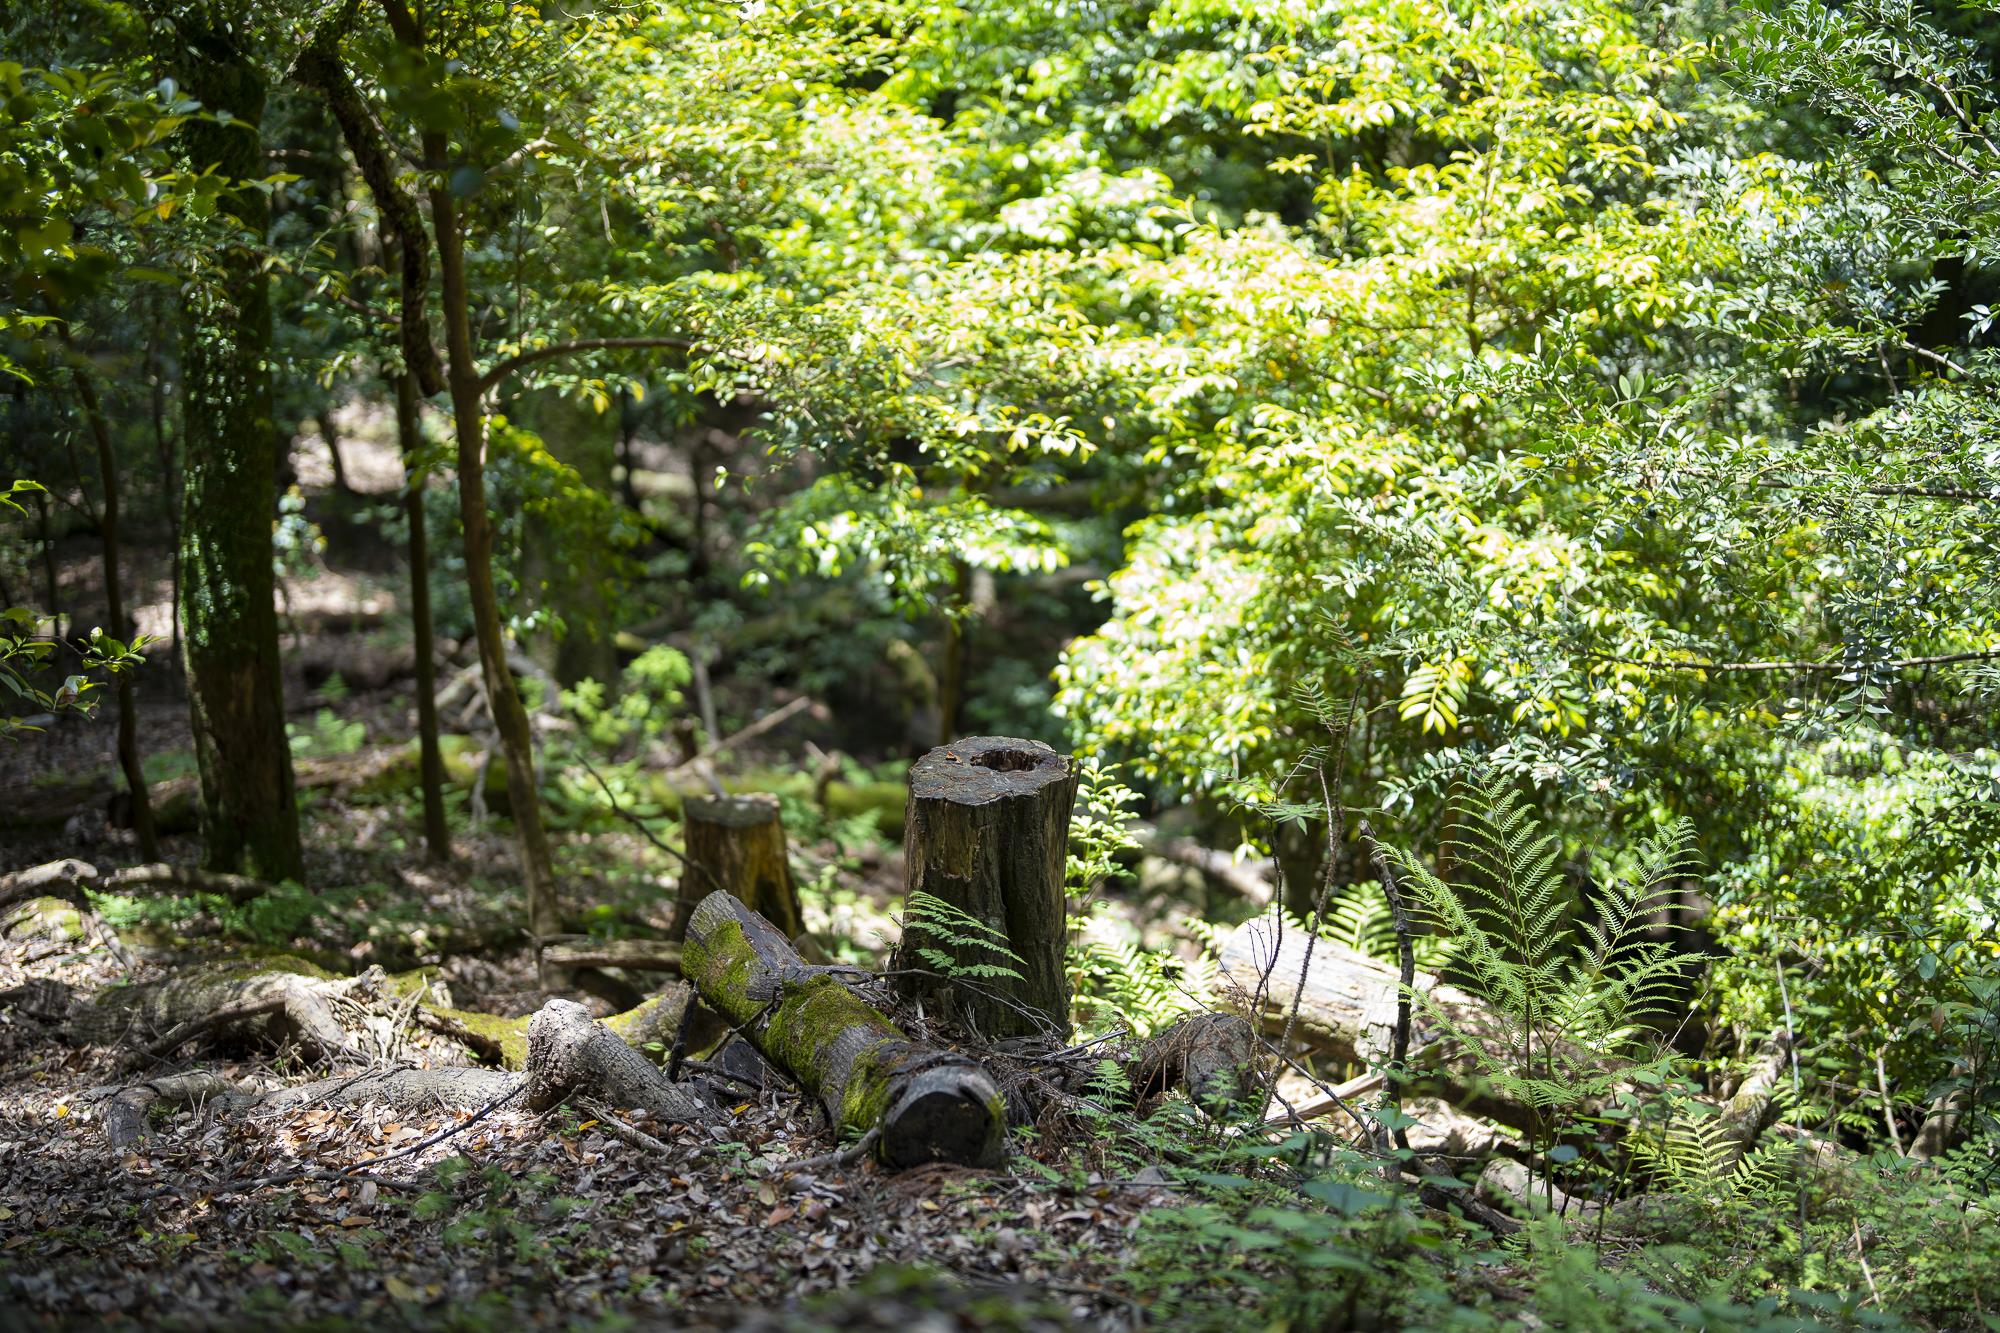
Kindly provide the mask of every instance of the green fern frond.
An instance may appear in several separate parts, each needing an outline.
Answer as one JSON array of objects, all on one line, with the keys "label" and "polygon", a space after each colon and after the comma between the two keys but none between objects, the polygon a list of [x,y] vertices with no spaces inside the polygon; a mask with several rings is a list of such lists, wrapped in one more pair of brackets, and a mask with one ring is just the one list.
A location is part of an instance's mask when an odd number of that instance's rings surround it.
[{"label": "green fern frond", "polygon": [[[903,918],[906,938],[924,941],[913,946],[916,955],[945,977],[979,979],[1023,979],[1024,960],[1009,947],[1005,932],[942,899],[921,890],[911,893],[905,903]],[[998,962],[966,962],[964,956],[968,951],[981,951],[997,956]]]}]

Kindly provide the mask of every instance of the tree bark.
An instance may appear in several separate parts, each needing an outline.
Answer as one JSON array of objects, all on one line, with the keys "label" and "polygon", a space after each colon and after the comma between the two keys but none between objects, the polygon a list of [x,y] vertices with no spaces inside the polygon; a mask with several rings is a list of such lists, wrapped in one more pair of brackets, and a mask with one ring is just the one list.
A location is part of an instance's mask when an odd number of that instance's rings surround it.
[{"label": "tree bark", "polygon": [[[103,495],[99,524],[108,619],[114,635],[122,641],[130,640],[131,630],[124,607],[120,566],[120,502],[117,466],[109,428],[93,382],[83,365],[72,366],[72,378],[96,451]],[[158,858],[158,843],[150,800],[137,743],[134,691],[129,669],[120,669],[115,678],[118,718],[117,752],[130,799],[132,821],[142,856],[149,862]],[[66,332],[62,338],[66,346],[71,342]]]},{"label": "tree bark", "polygon": [[788,939],[796,938],[804,929],[799,901],[789,865],[785,835],[777,799],[764,793],[732,796],[687,798],[683,804],[683,843],[686,857],[670,939],[683,939],[697,905],[712,892],[722,889],[773,924]]},{"label": "tree bark", "polygon": [[836,969],[808,967],[772,925],[723,891],[705,897],[692,916],[684,949],[684,970],[705,1001],[734,1023],[769,1060],[817,1098],[838,1133],[860,1137],[877,1130],[876,1158],[894,1169],[938,1160],[973,1165],[996,1165],[1005,1151],[1005,1109],[1000,1093],[983,1069],[963,1055],[910,1042],[884,1015],[836,979]]},{"label": "tree bark", "polygon": [[430,861],[448,861],[452,852],[443,799],[444,769],[439,740],[435,672],[435,639],[430,597],[430,578],[425,501],[427,470],[420,465],[421,440],[418,417],[418,387],[412,374],[407,369],[396,375],[396,420],[399,449],[406,473],[405,502],[411,587],[411,608],[415,663],[415,688],[420,754],[420,777],[426,850]]},{"label": "tree bark", "polygon": [[[271,531],[276,455],[270,380],[271,315],[260,247],[268,227],[269,205],[263,192],[241,184],[221,195],[221,215],[245,234],[211,252],[216,278],[191,288],[184,337],[184,470],[182,492],[182,652],[202,794],[201,824],[208,867],[276,881],[303,877],[299,828],[283,709]],[[177,11],[168,63],[184,90],[210,111],[230,113],[228,123],[192,120],[181,132],[191,168],[236,183],[264,175],[257,127],[263,116],[266,86],[255,55],[240,45],[242,28],[213,6]]]},{"label": "tree bark", "polygon": [[1031,1035],[1069,1036],[1070,993],[1065,969],[1066,921],[1064,886],[1068,828],[1079,776],[1073,760],[1037,742],[999,737],[972,737],[933,750],[912,767],[905,830],[907,893],[927,894],[981,924],[994,940],[986,943],[969,927],[952,932],[920,910],[910,915],[898,953],[898,969],[918,973],[898,979],[899,990],[990,1039]]}]

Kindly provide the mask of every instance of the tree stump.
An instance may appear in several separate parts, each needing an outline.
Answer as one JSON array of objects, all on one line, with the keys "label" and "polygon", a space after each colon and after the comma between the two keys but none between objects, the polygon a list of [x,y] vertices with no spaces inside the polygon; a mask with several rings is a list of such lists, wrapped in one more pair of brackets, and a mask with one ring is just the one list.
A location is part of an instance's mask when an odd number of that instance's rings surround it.
[{"label": "tree stump", "polygon": [[670,940],[682,941],[696,906],[712,892],[724,890],[777,927],[789,941],[803,932],[803,919],[789,867],[785,835],[777,799],[764,793],[685,799],[683,807],[683,839],[686,858],[674,920],[668,932]]},{"label": "tree stump", "polygon": [[[897,979],[900,991],[989,1039],[1034,1035],[1068,1038],[1070,997],[1064,962],[1066,936],[1065,871],[1068,831],[1079,775],[1072,759],[1038,742],[1002,737],[971,737],[930,751],[910,769],[905,841],[908,903],[897,968],[914,973]],[[943,902],[948,911],[927,910],[918,893]]]},{"label": "tree stump", "polygon": [[997,1164],[1005,1149],[1005,1110],[998,1089],[980,1065],[956,1052],[914,1044],[879,1011],[837,978],[842,969],[808,966],[770,924],[728,894],[717,891],[702,902],[689,923],[684,952],[686,974],[704,1000],[738,1027],[764,1056],[817,1098],[838,1133],[860,1136],[875,1133],[874,1153],[883,1164],[898,1169],[933,1161],[983,1166]]}]

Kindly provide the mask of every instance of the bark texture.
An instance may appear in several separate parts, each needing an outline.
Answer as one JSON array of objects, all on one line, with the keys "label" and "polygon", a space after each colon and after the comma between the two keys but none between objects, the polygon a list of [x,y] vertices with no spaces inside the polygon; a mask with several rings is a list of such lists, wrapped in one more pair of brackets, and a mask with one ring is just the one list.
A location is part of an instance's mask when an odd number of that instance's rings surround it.
[{"label": "bark texture", "polygon": [[[1079,777],[1074,761],[1038,742],[1000,737],[971,737],[932,750],[911,768],[905,834],[907,891],[930,895],[979,922],[1005,942],[1005,951],[969,932],[953,932],[910,920],[898,952],[898,969],[925,973],[898,978],[901,992],[988,1038],[1069,1034],[1070,993],[1064,965],[1066,930],[1064,879],[1069,822]],[[996,975],[994,968],[1008,968],[1018,976]]]},{"label": "bark texture", "polygon": [[1131,1069],[1131,1082],[1135,1095],[1142,1100],[1180,1088],[1211,1118],[1226,1122],[1256,1118],[1262,1110],[1265,1071],[1258,1034],[1249,1022],[1235,1014],[1201,1013],[1184,1018],[1145,1043]]},{"label": "bark texture", "polygon": [[685,971],[704,999],[745,1033],[763,1055],[818,1099],[837,1132],[858,1137],[879,1130],[873,1149],[881,1162],[896,1169],[933,1161],[989,1166],[1000,1161],[1005,1145],[1005,1109],[1000,1093],[983,1069],[961,1054],[911,1043],[884,1015],[836,979],[835,970],[807,966],[773,926],[725,892],[715,892],[702,901],[690,921],[684,948]]},{"label": "bark texture", "polygon": [[[208,867],[274,881],[301,878],[300,841],[289,748],[285,732],[274,589],[272,531],[277,436],[272,417],[270,372],[271,314],[261,248],[269,223],[269,199],[246,185],[221,194],[219,215],[239,233],[210,252],[211,277],[190,287],[183,341],[184,459],[181,524],[181,646],[201,788],[200,820]],[[218,6],[177,11],[165,63],[185,91],[210,111],[229,112],[228,124],[194,119],[180,132],[191,169],[234,181],[253,181],[265,175],[258,131],[267,92],[258,58]]]},{"label": "bark texture", "polygon": [[771,923],[790,940],[804,931],[799,901],[789,865],[786,841],[777,798],[762,793],[728,796],[687,798],[683,806],[683,837],[686,859],[670,938],[682,939],[697,905],[714,890],[726,891]]},{"label": "bark texture", "polygon": [[714,1119],[710,1108],[688,1088],[669,1082],[661,1070],[603,1024],[592,1019],[585,1007],[570,1000],[550,1000],[529,1022],[527,1058],[528,1107],[547,1111],[575,1092],[597,1097],[615,1107],[646,1111],[656,1121],[666,1123],[701,1123]]}]

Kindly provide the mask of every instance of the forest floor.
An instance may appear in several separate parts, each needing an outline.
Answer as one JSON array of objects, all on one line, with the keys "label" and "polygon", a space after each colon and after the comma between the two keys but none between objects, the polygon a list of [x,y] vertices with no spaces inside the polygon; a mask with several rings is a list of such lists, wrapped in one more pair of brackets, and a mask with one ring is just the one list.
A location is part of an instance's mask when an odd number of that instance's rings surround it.
[{"label": "forest floor", "polygon": [[[0,1005],[0,1330],[129,1324],[149,1327],[290,1326],[783,1328],[1128,1327],[1139,1319],[1117,1280],[1137,1219],[1175,1197],[1154,1186],[1111,1183],[1072,1162],[1015,1161],[992,1172],[937,1166],[892,1175],[864,1162],[787,1173],[782,1166],[833,1148],[823,1115],[788,1084],[733,1103],[712,1139],[682,1126],[665,1136],[670,1154],[629,1146],[576,1108],[411,1115],[361,1107],[197,1111],[153,1119],[152,1132],[125,1151],[108,1148],[93,1108],[103,1089],[176,1071],[164,1063],[133,1074],[120,1050],[65,1045],[59,1027],[20,1004]],[[455,791],[453,861],[434,867],[419,855],[409,802],[350,801],[337,787],[302,791],[311,916],[299,923],[230,919],[216,906],[138,904],[117,924],[135,964],[124,968],[97,937],[0,939],[0,990],[56,981],[83,994],[258,947],[298,952],[338,971],[430,965],[460,1007],[513,1017],[545,1002],[517,926],[518,886],[505,825],[469,820]],[[386,572],[365,565],[322,570],[288,589],[287,690],[301,763],[328,752],[363,760],[403,744],[411,733],[405,638],[377,605],[394,606]],[[140,860],[132,835],[106,813],[119,788],[110,705],[90,720],[66,719],[0,751],[0,873],[72,855],[109,869]],[[571,906],[644,929],[661,927],[674,899],[668,869],[636,834],[622,828],[560,833],[560,865]],[[869,954],[901,882],[900,851],[885,839],[855,851],[822,841],[794,847],[808,870],[844,857],[839,892],[808,897],[808,927]],[[141,747],[156,785],[192,773],[185,696],[167,644],[137,676]],[[133,539],[128,551],[142,628],[168,628],[168,589],[142,572],[166,568],[166,551]],[[61,589],[74,623],[88,623],[99,592],[88,541],[64,548]],[[305,1082],[312,1071],[251,1050],[205,1052],[202,1068]],[[192,865],[200,848],[185,828],[162,839],[163,859]],[[574,994],[601,1015],[613,1005]]]}]

